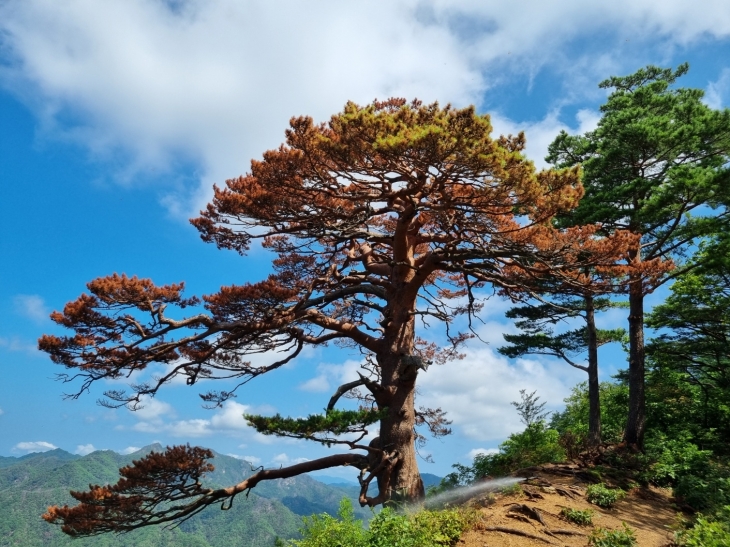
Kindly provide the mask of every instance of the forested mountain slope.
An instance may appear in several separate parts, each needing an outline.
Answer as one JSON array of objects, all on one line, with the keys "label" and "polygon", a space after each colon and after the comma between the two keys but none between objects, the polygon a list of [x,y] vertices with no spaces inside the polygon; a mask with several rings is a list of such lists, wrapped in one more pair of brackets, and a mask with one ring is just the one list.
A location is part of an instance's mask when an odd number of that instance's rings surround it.
[{"label": "forested mountain slope", "polygon": [[[346,489],[323,484],[305,475],[289,479],[262,483],[249,496],[237,498],[229,512],[211,508],[175,529],[152,527],[117,536],[109,535],[73,540],[61,533],[59,528],[45,523],[40,516],[51,504],[74,504],[68,490],[86,489],[89,484],[115,483],[118,479],[118,469],[154,449],[159,451],[162,447],[153,445],[131,455],[123,456],[111,451],[97,451],[82,457],[58,449],[17,458],[7,457],[0,458],[0,546],[55,547],[70,545],[77,547],[161,547],[165,546],[186,547],[271,546],[276,536],[284,538],[296,537],[301,521],[300,515],[322,512],[335,513],[342,496],[354,496],[355,488]],[[251,474],[249,463],[217,453],[212,461],[216,469],[207,479],[213,484],[232,484]],[[370,511],[363,511],[360,516],[368,516]]]}]

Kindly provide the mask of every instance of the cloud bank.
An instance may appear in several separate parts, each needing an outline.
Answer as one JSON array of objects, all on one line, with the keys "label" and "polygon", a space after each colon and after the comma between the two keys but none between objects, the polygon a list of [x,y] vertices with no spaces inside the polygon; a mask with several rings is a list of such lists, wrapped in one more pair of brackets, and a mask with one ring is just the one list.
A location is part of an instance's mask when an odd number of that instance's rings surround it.
[{"label": "cloud bank", "polygon": [[49,442],[43,441],[37,441],[33,442],[20,442],[15,445],[12,450],[16,452],[21,451],[29,453],[43,452],[56,449],[58,447]]},{"label": "cloud bank", "polygon": [[650,40],[668,49],[710,37],[725,38],[730,34],[730,12],[721,0],[695,2],[639,0],[587,4],[576,0],[555,3],[527,0],[517,9],[497,1],[396,0],[310,3],[219,0],[111,0],[101,3],[90,0],[71,0],[61,3],[44,0],[10,0],[0,5],[0,84],[13,91],[35,111],[46,134],[82,144],[95,157],[115,160],[119,180],[131,181],[141,173],[171,170],[182,163],[195,166],[199,175],[198,186],[170,189],[163,201],[172,212],[186,215],[208,200],[211,184],[240,174],[248,168],[248,161],[280,143],[289,117],[305,113],[323,121],[350,99],[366,104],[376,97],[407,96],[462,105],[483,102],[485,91],[516,73],[533,74],[545,66],[592,82],[590,86],[570,85],[570,90],[595,89],[595,74],[604,75],[622,62],[612,55],[570,51],[571,44],[582,37],[604,35],[617,42]]}]

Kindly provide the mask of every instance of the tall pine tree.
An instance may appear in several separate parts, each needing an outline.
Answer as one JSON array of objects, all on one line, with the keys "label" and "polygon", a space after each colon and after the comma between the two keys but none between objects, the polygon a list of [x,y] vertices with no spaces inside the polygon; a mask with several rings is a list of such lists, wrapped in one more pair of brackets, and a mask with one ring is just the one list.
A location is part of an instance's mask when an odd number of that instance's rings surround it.
[{"label": "tall pine tree", "polygon": [[[730,152],[730,110],[713,110],[702,102],[703,90],[673,87],[676,80],[687,72],[689,66],[685,64],[674,70],[649,66],[625,77],[612,77],[601,83],[600,88],[614,89],[601,109],[602,116],[596,129],[583,135],[572,135],[562,132],[549,147],[548,161],[558,167],[583,166],[585,195],[578,208],[562,220],[565,225],[601,222],[606,235],[622,229],[642,236],[626,255],[626,263],[637,269],[630,275],[628,287],[629,305],[629,406],[625,440],[631,447],[642,448],[645,425],[645,390],[644,303],[646,295],[681,272],[684,261],[697,239],[717,229],[717,223],[725,220],[727,209],[715,210],[730,176],[727,166]],[[638,268],[644,261],[672,258],[680,268],[671,273],[652,272]]]}]

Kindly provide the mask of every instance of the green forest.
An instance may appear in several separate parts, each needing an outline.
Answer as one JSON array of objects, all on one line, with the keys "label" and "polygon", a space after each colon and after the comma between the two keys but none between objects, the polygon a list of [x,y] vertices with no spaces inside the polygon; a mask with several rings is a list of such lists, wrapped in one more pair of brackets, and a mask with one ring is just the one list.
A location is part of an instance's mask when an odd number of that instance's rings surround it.
[{"label": "green forest", "polygon": [[[297,538],[302,516],[324,512],[335,514],[342,497],[356,498],[356,487],[328,486],[306,476],[264,484],[247,498],[243,498],[228,511],[212,510],[176,527],[150,527],[121,535],[111,534],[82,539],[71,538],[39,518],[49,505],[74,502],[68,491],[86,488],[90,484],[114,483],[118,478],[118,468],[155,450],[161,451],[163,446],[153,445],[125,457],[111,451],[97,451],[82,457],[58,449],[17,458],[7,457],[0,459],[0,503],[4,509],[0,513],[0,545],[4,547],[76,546],[139,547],[183,546],[188,547],[231,547],[235,546],[270,547],[277,538]],[[252,473],[251,464],[219,453],[212,459],[216,468],[205,480],[212,485],[241,480]],[[358,507],[354,515],[367,519],[371,513]]]}]

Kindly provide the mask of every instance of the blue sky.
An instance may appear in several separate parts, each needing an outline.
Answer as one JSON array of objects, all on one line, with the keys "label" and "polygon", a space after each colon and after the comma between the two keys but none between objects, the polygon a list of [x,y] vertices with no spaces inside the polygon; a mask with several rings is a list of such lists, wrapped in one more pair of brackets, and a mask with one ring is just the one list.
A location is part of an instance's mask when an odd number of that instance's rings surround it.
[{"label": "blue sky", "polygon": [[[636,0],[607,3],[523,1],[519,5],[493,1],[271,2],[220,0],[71,0],[62,3],[43,0],[0,0],[0,305],[0,455],[17,455],[56,446],[77,453],[106,448],[120,451],[156,442],[199,444],[271,465],[320,456],[323,449],[308,444],[260,438],[242,423],[244,410],[300,415],[321,410],[336,386],[354,374],[359,357],[333,349],[312,351],[285,370],[250,384],[222,410],[202,410],[194,389],[173,385],[139,412],[105,409],[95,404],[107,386],[97,386],[77,400],[62,400],[62,393],[74,389],[52,380],[57,368],[34,348],[39,334],[58,331],[47,315],[78,296],[90,279],[115,272],[152,278],[157,284],[185,280],[188,294],[210,294],[222,285],[260,279],[267,271],[269,257],[259,250],[244,258],[205,245],[187,222],[209,199],[212,185],[246,172],[250,159],[281,143],[289,117],[306,113],[324,121],[350,99],[362,103],[392,95],[462,105],[473,104],[492,115],[496,132],[527,131],[528,155],[540,166],[547,146],[560,129],[583,131],[593,128],[606,93],[596,85],[610,75],[628,74],[649,63],[671,67],[688,60],[692,68],[681,84],[707,90],[706,102],[717,109],[730,105],[730,13],[723,1]],[[463,361],[432,368],[421,377],[420,402],[448,410],[455,434],[426,446],[436,462],[421,469],[443,475],[454,461],[466,462],[474,450],[494,448],[521,424],[509,401],[517,400],[520,388],[534,389],[555,409],[583,374],[544,359],[508,361],[493,352],[509,325],[503,320],[505,303],[490,301],[481,332],[491,345],[471,344]],[[601,357],[605,377],[623,364],[620,352],[608,350]],[[603,317],[604,325],[622,325],[625,311]]]}]

